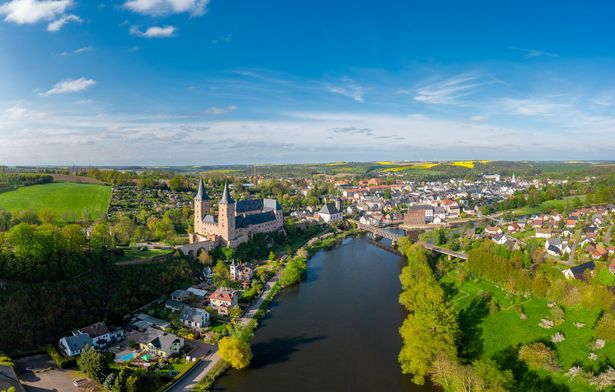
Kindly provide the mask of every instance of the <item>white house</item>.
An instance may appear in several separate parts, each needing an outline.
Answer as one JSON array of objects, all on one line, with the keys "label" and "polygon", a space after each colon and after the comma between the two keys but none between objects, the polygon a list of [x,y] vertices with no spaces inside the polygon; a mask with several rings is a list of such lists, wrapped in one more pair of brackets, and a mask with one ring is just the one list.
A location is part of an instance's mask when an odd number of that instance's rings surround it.
[{"label": "white house", "polygon": [[83,349],[86,345],[93,346],[92,339],[86,333],[81,333],[81,334],[64,337],[59,340],[59,345],[62,350],[68,356],[75,356],[80,354]]},{"label": "white house", "polygon": [[180,320],[184,325],[195,328],[201,328],[206,327],[209,323],[209,314],[207,311],[197,308],[189,307],[185,307],[182,311],[180,316]]},{"label": "white house", "polygon": [[339,211],[334,203],[325,203],[318,213],[320,218],[326,223],[331,223],[343,220],[342,212]]},{"label": "white house", "polygon": [[224,287],[220,287],[210,295],[210,303],[213,308],[217,310],[219,314],[225,315],[229,313],[230,309],[238,304],[238,297],[236,293],[233,289]]}]

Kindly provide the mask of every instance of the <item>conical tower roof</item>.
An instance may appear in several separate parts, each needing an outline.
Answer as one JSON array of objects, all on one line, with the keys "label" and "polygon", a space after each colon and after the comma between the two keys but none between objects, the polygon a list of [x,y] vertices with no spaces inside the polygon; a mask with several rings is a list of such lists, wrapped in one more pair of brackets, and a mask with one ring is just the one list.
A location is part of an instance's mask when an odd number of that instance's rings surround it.
[{"label": "conical tower roof", "polygon": [[204,180],[200,179],[197,193],[194,198],[196,200],[208,200],[210,199],[204,187],[203,181]]},{"label": "conical tower roof", "polygon": [[235,202],[231,195],[230,194],[228,186],[228,184],[225,180],[225,183],[223,193],[219,203],[222,204],[234,204]]}]

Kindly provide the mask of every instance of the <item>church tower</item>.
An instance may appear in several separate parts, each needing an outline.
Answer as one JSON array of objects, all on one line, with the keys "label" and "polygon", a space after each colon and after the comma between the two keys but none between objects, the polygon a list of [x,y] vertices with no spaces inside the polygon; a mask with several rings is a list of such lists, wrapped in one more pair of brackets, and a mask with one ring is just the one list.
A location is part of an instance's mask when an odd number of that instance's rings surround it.
[{"label": "church tower", "polygon": [[201,229],[203,217],[208,214],[210,214],[210,199],[205,190],[204,185],[202,179],[199,182],[198,189],[197,193],[194,198],[194,232],[204,234]]},{"label": "church tower", "polygon": [[229,191],[227,182],[225,182],[224,190],[221,198],[219,202],[218,213],[218,225],[222,238],[228,243],[235,238],[235,202]]}]

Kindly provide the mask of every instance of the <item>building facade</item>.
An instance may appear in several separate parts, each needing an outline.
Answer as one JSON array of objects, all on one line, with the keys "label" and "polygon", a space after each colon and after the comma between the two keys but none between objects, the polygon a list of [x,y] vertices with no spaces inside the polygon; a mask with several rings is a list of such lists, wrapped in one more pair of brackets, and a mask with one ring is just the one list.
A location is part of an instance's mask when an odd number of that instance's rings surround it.
[{"label": "building facade", "polygon": [[247,241],[256,233],[262,233],[275,232],[283,228],[283,214],[281,206],[276,199],[255,199],[235,201],[230,194],[228,184],[225,184],[223,193],[218,203],[218,216],[213,216],[211,212],[211,201],[204,188],[203,182],[200,181],[197,194],[194,199],[194,232],[190,237],[190,243],[210,241],[214,246],[220,244],[233,247]]}]

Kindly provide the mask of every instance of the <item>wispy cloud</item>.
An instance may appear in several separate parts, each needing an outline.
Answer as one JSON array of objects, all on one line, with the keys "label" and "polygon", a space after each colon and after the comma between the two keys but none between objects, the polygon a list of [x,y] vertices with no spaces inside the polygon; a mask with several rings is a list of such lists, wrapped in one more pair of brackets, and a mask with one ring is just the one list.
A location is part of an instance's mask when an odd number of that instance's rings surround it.
[{"label": "wispy cloud", "polygon": [[364,103],[365,99],[365,88],[355,83],[349,83],[345,85],[330,85],[326,87],[326,90],[332,93],[341,95],[346,97],[351,98],[357,102]]},{"label": "wispy cloud", "polygon": [[205,114],[210,115],[219,115],[226,114],[230,112],[234,111],[238,108],[237,107],[233,105],[229,105],[231,106],[221,107],[212,107],[204,111]]},{"label": "wispy cloud", "polygon": [[232,35],[230,34],[225,34],[227,35],[222,35],[212,40],[212,42],[213,44],[228,43],[232,41]]},{"label": "wispy cloud", "polygon": [[141,31],[138,26],[132,26],[130,29],[130,34],[141,37],[150,38],[164,38],[173,37],[177,31],[176,27],[169,25],[165,26],[154,26],[148,27],[145,31]]},{"label": "wispy cloud", "polygon": [[526,57],[530,58],[541,57],[559,57],[559,54],[553,52],[549,52],[536,49],[527,49],[515,47],[508,47],[509,50],[511,50],[525,53]]},{"label": "wispy cloud", "polygon": [[479,74],[471,73],[463,73],[446,79],[424,85],[417,89],[413,100],[425,103],[434,104],[458,105],[463,104],[462,99],[477,93],[484,86],[495,83],[494,78]]},{"label": "wispy cloud", "polygon": [[521,99],[507,98],[503,98],[496,101],[494,107],[495,110],[500,110],[505,113],[510,114],[515,114],[525,116],[535,116],[555,114],[563,109],[569,108],[569,104],[555,102],[551,100],[530,98]]},{"label": "wispy cloud", "polygon": [[124,3],[124,7],[135,12],[152,16],[156,16],[172,14],[188,13],[192,16],[200,16],[206,13],[209,0],[129,0]]},{"label": "wispy cloud", "polygon": [[55,32],[60,31],[62,27],[66,24],[70,22],[78,23],[82,23],[82,19],[78,16],[73,14],[67,14],[69,15],[65,15],[58,19],[48,24],[47,29],[47,30],[51,32]]},{"label": "wispy cloud", "polygon": [[57,94],[72,93],[79,92],[83,91],[96,84],[95,80],[82,77],[77,79],[66,79],[59,82],[55,84],[52,88],[45,92],[39,95],[46,96]]}]

